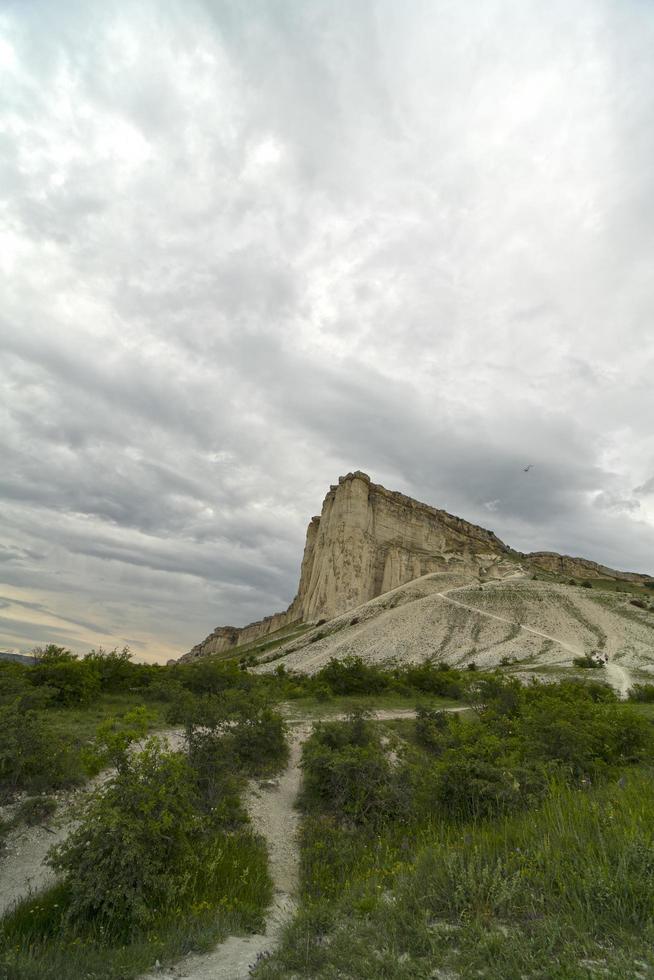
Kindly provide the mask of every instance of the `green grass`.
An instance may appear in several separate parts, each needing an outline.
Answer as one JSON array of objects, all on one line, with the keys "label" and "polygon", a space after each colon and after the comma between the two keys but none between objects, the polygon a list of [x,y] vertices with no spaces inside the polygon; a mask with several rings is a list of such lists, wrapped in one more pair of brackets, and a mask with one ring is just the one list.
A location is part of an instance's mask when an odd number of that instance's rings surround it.
[{"label": "green grass", "polygon": [[254,656],[258,658],[284,644],[291,642],[314,627],[310,624],[304,624],[298,621],[271,633],[264,637],[255,639],[246,644],[232,647],[221,653],[210,655],[210,660],[221,661],[239,660],[243,657]]},{"label": "green grass", "polygon": [[[596,579],[587,579],[591,583],[592,589],[602,591],[629,594],[640,597],[645,597],[652,591],[647,589],[642,585],[625,581],[602,578]],[[575,584],[581,585],[581,580]]]},{"label": "green grass", "polygon": [[[402,740],[411,745],[418,746],[415,730],[415,720],[411,718],[382,720],[375,722],[379,727],[388,732],[397,734]],[[478,714],[471,708],[466,708],[457,711],[458,717],[463,721],[469,723],[474,723],[478,721]],[[437,704],[433,704],[429,707],[439,708],[444,706]],[[459,705],[459,709],[463,706]]]},{"label": "green grass", "polygon": [[628,701],[630,702],[625,702],[632,710],[640,715],[653,721],[654,723],[654,702],[646,702]]},{"label": "green grass", "polygon": [[77,743],[82,744],[93,738],[99,724],[110,718],[120,718],[137,706],[142,705],[146,707],[151,718],[149,726],[149,731],[155,731],[166,727],[165,714],[168,704],[162,701],[150,701],[139,691],[113,694],[102,693],[97,700],[88,705],[66,708],[50,708],[44,716],[49,726],[53,731],[72,737]]},{"label": "green grass", "polygon": [[553,785],[549,798],[536,810],[490,822],[460,826],[439,820],[365,836],[310,818],[305,823],[303,842],[303,904],[278,953],[255,971],[256,980],[288,980],[292,977],[316,980],[418,980],[433,977],[481,977],[496,980],[524,977],[558,980],[604,976],[631,980],[654,975],[652,910],[654,899],[654,782],[651,771],[640,767],[618,782],[582,791]]},{"label": "green grass", "polygon": [[590,582],[590,588],[586,584],[585,588],[599,591],[621,593],[642,597],[652,593],[652,589],[649,589],[643,585],[624,580],[605,578],[578,578],[571,580],[570,576],[565,576],[538,568],[534,575],[535,580],[557,584],[569,585],[575,587],[582,587],[582,583]]},{"label": "green grass", "polygon": [[[485,977],[489,980],[572,980],[602,976],[625,979],[654,977],[654,768],[626,752],[622,764],[602,765],[603,742],[595,747],[596,761],[572,766],[566,745],[572,690],[563,686],[561,707],[545,685],[535,701],[523,693],[523,708],[514,714],[518,688],[507,687],[486,713],[464,712],[463,722],[429,729],[407,718],[376,723],[390,737],[364,742],[360,729],[338,725],[313,737],[304,748],[308,779],[301,801],[304,811],[301,842],[301,905],[277,952],[252,974],[259,980],[423,980]],[[488,779],[488,769],[470,769],[464,760],[473,745],[507,777],[506,766],[521,800],[484,809],[451,805],[457,794],[445,791],[448,770],[457,776],[471,795]],[[624,736],[633,728],[633,704],[588,708],[585,695],[579,699],[571,746],[591,735],[609,737],[602,721],[624,710]],[[558,765],[548,767],[540,791],[517,762],[518,741],[531,760],[547,758],[553,744]],[[403,787],[400,797],[387,793],[390,809],[354,811],[349,804],[363,792],[363,780],[372,804],[388,784]],[[551,732],[542,745],[528,706],[537,703],[546,709],[543,732]],[[641,730],[641,757],[651,759],[646,727]],[[639,704],[637,713],[654,721],[654,704]],[[370,753],[376,744],[379,763],[375,769]],[[559,717],[558,727],[548,729],[549,716]],[[333,794],[321,793],[320,784],[333,787]],[[502,740],[513,745],[503,757]],[[384,752],[391,768],[380,768]],[[350,798],[342,796],[347,785],[352,785]]]},{"label": "green grass", "polygon": [[153,967],[156,961],[170,962],[191,951],[206,951],[229,935],[251,932],[262,928],[264,912],[272,897],[272,885],[268,872],[265,842],[246,831],[229,835],[217,835],[212,846],[219,855],[218,871],[211,880],[198,881],[193,905],[189,908],[170,908],[151,931],[135,933],[130,940],[120,944],[105,942],[101,934],[91,928],[75,931],[66,922],[67,894],[64,886],[59,885],[21,904],[0,923],[0,979],[6,980],[128,980]]}]

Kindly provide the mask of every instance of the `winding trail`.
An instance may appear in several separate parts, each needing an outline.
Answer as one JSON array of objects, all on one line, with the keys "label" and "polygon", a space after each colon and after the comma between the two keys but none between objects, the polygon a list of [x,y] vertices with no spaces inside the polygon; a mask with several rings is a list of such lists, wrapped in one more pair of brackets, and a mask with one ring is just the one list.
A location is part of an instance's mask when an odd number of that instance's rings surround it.
[{"label": "winding trail", "polygon": [[302,744],[310,732],[310,728],[299,728],[292,732],[288,766],[279,780],[266,781],[252,780],[245,801],[254,831],[262,835],[268,845],[269,867],[274,887],[274,898],[267,914],[265,932],[243,936],[230,936],[207,954],[190,954],[170,967],[143,975],[142,980],[246,980],[250,975],[250,969],[257,960],[276,946],[281,929],[293,916],[296,906],[295,896],[299,878],[299,846],[297,838],[299,827],[299,815],[294,805],[300,788],[301,774],[300,762]]},{"label": "winding trail", "polygon": [[514,620],[500,616],[464,603],[449,596],[448,592],[456,590],[449,590],[445,592],[436,593],[437,596],[450,603],[482,616],[496,620],[513,626],[517,626],[523,630],[551,641],[577,656],[584,656],[584,651],[548,634],[531,627],[518,623]]},{"label": "winding trail", "polygon": [[[251,780],[245,802],[255,832],[263,836],[268,846],[270,872],[274,888],[273,901],[267,913],[264,932],[242,936],[230,936],[208,953],[188,955],[174,964],[142,975],[138,980],[247,980],[256,962],[273,951],[278,943],[281,931],[296,911],[300,856],[298,837],[300,816],[295,806],[301,782],[301,764],[302,745],[318,718],[292,721],[288,766],[278,780]],[[60,806],[61,816],[54,832],[39,828],[28,828],[16,837],[18,846],[1,861],[2,885],[0,900],[0,914],[31,893],[52,883],[52,872],[42,863],[51,844],[64,839],[74,825],[70,800]],[[382,709],[372,713],[375,719],[381,721],[415,717],[414,709]],[[446,597],[443,593],[440,597],[475,612],[481,611]],[[454,712],[466,711],[466,705],[443,709]],[[336,714],[324,720],[344,720],[345,714]],[[179,739],[176,733],[162,733],[169,738]],[[614,670],[626,672],[619,664],[612,664]],[[484,614],[506,622],[513,622],[492,614]],[[79,800],[76,794],[71,801]],[[523,626],[531,632],[539,632]]]},{"label": "winding trail", "polygon": [[[556,637],[526,625],[518,623],[514,620],[480,609],[452,598],[448,593],[459,589],[436,593],[438,597],[445,601],[482,616],[514,626],[532,634],[539,636],[552,642],[578,657],[585,656],[586,651],[565,642]],[[628,670],[615,659],[613,652],[608,651],[608,661],[605,666],[607,680],[622,698],[625,698],[632,685],[632,679]]]},{"label": "winding trail", "polygon": [[40,826],[25,826],[9,834],[4,855],[0,857],[0,917],[19,901],[54,884],[55,880],[54,872],[45,863],[46,856],[52,846],[61,842],[71,833],[72,823],[69,816],[64,816],[61,806],[50,827]]},{"label": "winding trail", "polygon": [[[265,837],[269,853],[269,867],[274,887],[274,900],[267,913],[265,933],[229,937],[207,954],[192,954],[170,966],[144,975],[139,980],[247,980],[252,966],[262,957],[274,950],[278,943],[282,928],[292,918],[297,906],[296,896],[299,879],[300,854],[298,837],[300,817],[295,805],[301,782],[301,759],[302,745],[311,732],[312,724],[301,720],[291,731],[289,763],[283,775],[276,781],[252,781],[245,802],[255,831]],[[415,717],[414,709],[382,709],[373,714],[380,721]],[[325,719],[331,721],[345,720],[346,715],[338,714]],[[465,706],[444,709],[450,711],[465,711]]]}]

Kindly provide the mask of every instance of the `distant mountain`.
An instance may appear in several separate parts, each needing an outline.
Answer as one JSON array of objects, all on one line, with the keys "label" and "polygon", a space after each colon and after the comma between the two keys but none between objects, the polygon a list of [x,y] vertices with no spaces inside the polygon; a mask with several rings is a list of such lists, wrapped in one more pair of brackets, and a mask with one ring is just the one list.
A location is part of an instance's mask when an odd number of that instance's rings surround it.
[{"label": "distant mountain", "polygon": [[0,660],[16,662],[31,666],[34,662],[34,658],[28,655],[24,655],[8,651],[0,651]]}]

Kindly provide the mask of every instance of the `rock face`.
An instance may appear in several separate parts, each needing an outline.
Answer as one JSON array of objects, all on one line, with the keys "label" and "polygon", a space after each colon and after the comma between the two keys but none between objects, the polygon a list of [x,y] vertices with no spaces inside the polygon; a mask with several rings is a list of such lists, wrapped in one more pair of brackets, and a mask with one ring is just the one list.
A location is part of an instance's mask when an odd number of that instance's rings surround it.
[{"label": "rock face", "polygon": [[549,552],[534,552],[524,556],[531,565],[565,577],[593,579],[594,578],[605,578],[640,584],[654,583],[654,577],[644,574],[618,571],[586,559]]},{"label": "rock face", "polygon": [[186,661],[242,646],[297,621],[306,622],[332,618],[385,592],[432,571],[469,566],[490,575],[509,550],[492,532],[373,483],[365,473],[358,471],[340,478],[326,495],[320,516],[312,518],[308,527],[297,595],[288,610],[241,628],[221,626],[181,659]]},{"label": "rock face", "polygon": [[447,513],[372,483],[367,475],[358,471],[341,478],[326,495],[320,517],[312,519],[308,529],[298,594],[291,607],[295,618],[308,622],[321,618],[329,619],[422,575],[441,569],[452,563],[489,563],[509,550],[492,532],[468,523]]},{"label": "rock face", "polygon": [[314,623],[319,620],[329,620],[429,572],[463,572],[472,580],[495,578],[541,570],[576,578],[613,578],[645,584],[654,582],[651,576],[615,571],[587,560],[545,552],[523,555],[511,550],[492,532],[397,492],[393,492],[373,483],[365,473],[357,471],[340,478],[338,484],[331,486],[324,500],[320,516],[312,518],[308,527],[297,595],[288,609],[243,627],[221,626],[180,659],[187,661],[244,646],[295,623]]}]

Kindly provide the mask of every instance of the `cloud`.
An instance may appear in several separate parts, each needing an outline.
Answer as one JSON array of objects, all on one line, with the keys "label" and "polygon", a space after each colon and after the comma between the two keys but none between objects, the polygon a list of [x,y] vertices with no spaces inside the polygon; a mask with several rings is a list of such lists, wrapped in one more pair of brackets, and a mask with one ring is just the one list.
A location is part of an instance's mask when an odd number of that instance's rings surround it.
[{"label": "cloud", "polygon": [[654,197],[649,173],[654,143],[654,12],[636,0],[541,4],[491,0],[482,11],[438,1],[402,9],[389,2],[252,3],[246,11],[223,1],[95,3],[6,2],[0,15],[0,144],[2,320],[0,519],[4,528],[0,565],[15,600],[0,641],[27,649],[50,628],[71,645],[133,641],[143,657],[160,658],[185,650],[220,622],[243,623],[287,605],[295,590],[306,524],[337,475],[361,467],[375,480],[484,524],[519,549],[551,548],[650,572],[654,541],[651,324]]}]

